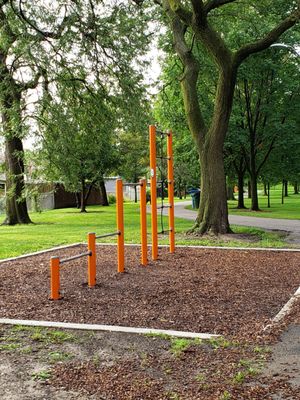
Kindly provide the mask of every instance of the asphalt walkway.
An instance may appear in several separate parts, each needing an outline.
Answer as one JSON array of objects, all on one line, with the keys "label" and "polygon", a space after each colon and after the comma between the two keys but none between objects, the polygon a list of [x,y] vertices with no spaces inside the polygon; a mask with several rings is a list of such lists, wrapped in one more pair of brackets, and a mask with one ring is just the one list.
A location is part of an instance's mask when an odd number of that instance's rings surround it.
[{"label": "asphalt walkway", "polygon": [[[246,216],[230,215],[229,218],[229,222],[230,224],[247,226],[256,227],[268,230],[284,231],[289,233],[287,239],[288,242],[294,244],[300,244],[300,220],[286,219],[278,219],[255,217]],[[191,201],[184,201],[175,203],[175,216],[181,218],[192,220],[195,220],[197,213],[197,211],[190,210],[185,208],[187,205],[191,205]],[[169,210],[165,209],[163,213],[167,214]]]}]

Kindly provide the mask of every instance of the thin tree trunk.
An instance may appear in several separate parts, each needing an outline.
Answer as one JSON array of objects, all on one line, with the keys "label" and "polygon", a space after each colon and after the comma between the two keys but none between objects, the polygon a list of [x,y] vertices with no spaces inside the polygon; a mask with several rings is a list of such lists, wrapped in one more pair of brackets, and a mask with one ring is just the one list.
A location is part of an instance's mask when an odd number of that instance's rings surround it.
[{"label": "thin tree trunk", "polygon": [[268,181],[267,185],[267,189],[268,203],[268,208],[272,207],[270,205],[270,184]]},{"label": "thin tree trunk", "polygon": [[248,185],[248,199],[251,199],[251,192],[252,194],[251,187],[251,182],[249,178],[247,185]]},{"label": "thin tree trunk", "polygon": [[100,205],[105,206],[109,206],[109,202],[108,201],[106,189],[104,180],[100,180],[99,186],[100,196]]},{"label": "thin tree trunk", "polygon": [[137,195],[137,186],[134,186],[134,201],[136,204],[138,200]]},{"label": "thin tree trunk", "polygon": [[267,185],[264,181],[263,185],[264,191],[264,196],[267,196],[268,195],[267,186]]},{"label": "thin tree trunk", "polygon": [[299,186],[298,182],[294,182],[294,194],[299,194]]},{"label": "thin tree trunk", "polygon": [[284,202],[284,180],[282,182],[282,186],[281,199],[281,203],[283,206]]},{"label": "thin tree trunk", "polygon": [[244,202],[244,173],[240,171],[238,175],[238,204],[237,208],[240,209],[244,209],[246,208]]},{"label": "thin tree trunk", "polygon": [[76,204],[77,209],[81,208],[80,207],[80,202],[81,204],[80,197],[80,193],[76,192],[75,194]]},{"label": "thin tree trunk", "polygon": [[288,181],[286,180],[284,180],[284,197],[288,197]]},{"label": "thin tree trunk", "polygon": [[235,200],[234,193],[234,185],[228,184],[227,185],[226,189],[227,191],[227,200]]},{"label": "thin tree trunk", "polygon": [[251,175],[251,210],[254,211],[259,211],[258,195],[257,190],[257,178],[256,174],[252,174],[254,175]]},{"label": "thin tree trunk", "polygon": [[86,188],[85,181],[83,178],[81,181],[81,207],[80,211],[81,213],[86,212]]}]

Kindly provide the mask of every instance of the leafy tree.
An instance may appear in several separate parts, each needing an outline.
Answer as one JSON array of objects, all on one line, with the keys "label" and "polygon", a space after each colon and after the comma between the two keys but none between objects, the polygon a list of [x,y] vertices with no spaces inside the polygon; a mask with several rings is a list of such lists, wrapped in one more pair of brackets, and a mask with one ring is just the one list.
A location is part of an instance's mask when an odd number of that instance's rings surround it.
[{"label": "leafy tree", "polygon": [[[187,1],[173,0],[155,0],[162,8],[169,21],[172,31],[175,50],[180,59],[184,70],[180,81],[181,85],[189,128],[194,138],[199,154],[201,166],[201,184],[202,192],[200,206],[195,228],[200,234],[211,231],[215,233],[225,233],[230,231],[228,220],[223,154],[223,147],[227,132],[232,107],[234,92],[238,69],[247,58],[253,54],[263,51],[278,40],[280,36],[295,25],[299,19],[300,10],[298,1],[273,1],[263,0],[256,5],[247,1],[223,0],[191,0]],[[202,62],[205,57],[209,57],[214,67],[217,83],[216,87],[213,91],[214,101],[214,108],[209,118],[205,117],[198,89],[198,82],[201,78]],[[236,32],[241,34],[236,38]],[[234,41],[230,40],[234,35]]]},{"label": "leafy tree", "polygon": [[243,177],[247,168],[251,183],[251,209],[255,211],[259,210],[257,191],[257,182],[265,165],[268,161],[271,154],[278,145],[284,152],[294,141],[297,130],[296,116],[299,112],[299,90],[297,82],[299,63],[297,57],[284,51],[280,51],[271,48],[267,59],[259,54],[246,61],[240,70],[236,84],[235,97],[229,128],[229,132],[225,144],[225,148],[235,168],[239,181],[239,192],[242,191]]},{"label": "leafy tree", "polygon": [[[134,183],[138,183],[139,179],[146,175],[148,163],[148,157],[149,149],[148,151],[147,130],[145,129],[141,132],[126,132],[124,131],[120,133],[118,140],[119,141],[118,148],[119,162],[118,173],[125,178],[128,182]],[[137,189],[134,185],[135,195],[135,202],[137,202]]]},{"label": "leafy tree", "polygon": [[[116,107],[120,110],[115,116],[120,124],[136,107],[136,103],[143,92],[140,66],[145,63],[140,56],[146,51],[149,39],[145,33],[145,23],[148,19],[147,13],[143,14],[127,1],[71,1],[50,3],[41,1],[31,2],[0,0],[0,103],[2,118],[2,131],[6,139],[6,160],[9,195],[7,199],[7,224],[30,223],[24,196],[24,156],[22,140],[26,132],[23,118],[29,116],[24,114],[24,104],[28,99],[25,92],[43,82],[44,91],[56,91],[53,82],[63,79],[67,70],[69,82],[71,76],[77,81],[100,88],[104,97],[113,95]],[[39,90],[35,95],[39,96],[43,90]]]},{"label": "leafy tree", "polygon": [[51,180],[62,182],[68,191],[81,193],[80,208],[81,212],[86,212],[86,202],[93,186],[103,181],[103,176],[111,170],[116,160],[116,155],[113,142],[114,124],[113,114],[105,102],[101,93],[93,93],[79,88],[77,83],[75,94],[73,88],[62,87],[55,98],[49,103],[39,124],[41,137],[41,157],[48,162],[45,171],[47,177]]}]

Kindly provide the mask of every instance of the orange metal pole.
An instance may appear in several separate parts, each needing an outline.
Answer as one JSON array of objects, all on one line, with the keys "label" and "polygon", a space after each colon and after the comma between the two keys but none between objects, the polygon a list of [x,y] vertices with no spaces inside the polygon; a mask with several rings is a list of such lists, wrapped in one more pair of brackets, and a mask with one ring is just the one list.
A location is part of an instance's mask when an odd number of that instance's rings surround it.
[{"label": "orange metal pole", "polygon": [[118,248],[118,270],[119,274],[124,272],[124,256],[125,252],[124,243],[124,223],[123,200],[123,183],[121,179],[117,179],[116,184],[116,189],[117,211],[117,229],[119,233],[117,240]]},{"label": "orange metal pole", "polygon": [[88,256],[88,286],[93,288],[96,284],[96,237],[95,233],[88,233],[88,249],[91,253],[92,254]]},{"label": "orange metal pole", "polygon": [[61,298],[60,295],[60,262],[59,257],[51,257],[50,262],[50,282],[51,280],[50,287],[51,291],[50,298],[52,300],[58,300]]},{"label": "orange metal pole", "polygon": [[173,159],[172,136],[172,131],[169,131],[167,137],[167,141],[168,173],[168,191],[169,213],[169,230],[170,228],[169,237],[169,243],[170,253],[174,253],[175,249],[175,234],[174,211],[174,180]]},{"label": "orange metal pole", "polygon": [[141,181],[140,179],[140,214],[141,236],[141,264],[145,266],[147,265],[147,225],[146,204],[146,179],[142,179]]},{"label": "orange metal pole", "polygon": [[152,259],[156,261],[158,254],[158,245],[157,222],[157,190],[156,167],[156,128],[153,124],[149,126],[150,144],[150,180],[151,202],[151,215],[152,237]]}]

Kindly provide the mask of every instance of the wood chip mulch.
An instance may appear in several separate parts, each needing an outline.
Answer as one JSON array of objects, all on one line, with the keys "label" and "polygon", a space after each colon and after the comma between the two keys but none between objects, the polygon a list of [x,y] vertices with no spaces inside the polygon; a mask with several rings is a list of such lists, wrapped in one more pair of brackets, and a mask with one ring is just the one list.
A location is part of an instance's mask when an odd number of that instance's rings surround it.
[{"label": "wood chip mulch", "polygon": [[[51,253],[0,264],[0,316],[8,318],[44,320],[87,323],[93,323],[214,333],[249,339],[259,337],[263,328],[278,312],[300,285],[300,252],[274,252],[247,250],[230,250],[178,248],[175,254],[169,254],[166,248],[160,249],[158,261],[150,262],[148,268],[140,265],[140,249],[135,247],[126,247],[126,273],[117,275],[116,254],[116,246],[98,246],[97,251],[97,286],[93,289],[89,289],[86,284],[86,258],[73,261],[62,266],[61,271],[61,286],[64,299],[57,301],[49,301],[49,262]],[[70,249],[57,251],[55,255],[67,257],[87,250],[82,246]]]}]

